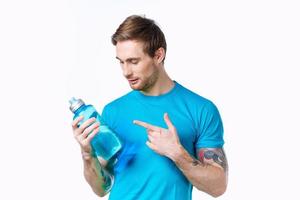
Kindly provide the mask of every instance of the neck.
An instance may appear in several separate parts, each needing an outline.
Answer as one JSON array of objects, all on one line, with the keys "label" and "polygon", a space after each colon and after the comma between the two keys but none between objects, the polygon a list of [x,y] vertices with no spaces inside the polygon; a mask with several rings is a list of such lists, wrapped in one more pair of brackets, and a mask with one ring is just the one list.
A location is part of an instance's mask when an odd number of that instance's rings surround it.
[{"label": "neck", "polygon": [[140,91],[144,94],[148,96],[158,96],[162,94],[164,94],[168,92],[173,88],[175,84],[171,78],[168,75],[165,71],[166,70],[162,70],[159,74],[158,78],[154,85],[146,91]]}]

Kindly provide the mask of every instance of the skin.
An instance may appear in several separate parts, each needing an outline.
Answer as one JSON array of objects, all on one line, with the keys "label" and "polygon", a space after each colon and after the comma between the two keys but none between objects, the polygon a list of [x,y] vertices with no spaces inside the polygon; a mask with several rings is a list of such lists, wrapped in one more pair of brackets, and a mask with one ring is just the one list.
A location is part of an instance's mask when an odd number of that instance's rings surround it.
[{"label": "skin", "polygon": [[134,120],[134,124],[144,127],[148,136],[148,140],[146,144],[150,149],[163,156],[170,158],[183,173],[190,182],[198,189],[209,194],[214,197],[217,197],[221,195],[226,191],[227,183],[227,163],[225,155],[223,149],[217,148],[206,148],[198,149],[197,158],[193,158],[184,148],[180,143],[177,132],[176,128],[171,121],[167,113],[164,114],[164,119],[168,129],[167,129],[152,125],[142,121]]},{"label": "skin", "polygon": [[103,197],[108,193],[111,186],[112,180],[112,176],[108,169],[105,168],[107,164],[103,159],[96,158],[92,156],[92,150],[90,142],[95,135],[99,132],[99,128],[100,124],[93,118],[89,119],[83,123],[79,127],[78,124],[83,118],[82,116],[75,119],[72,123],[73,133],[74,137],[80,145],[84,167],[84,176],[86,180],[97,195]]},{"label": "skin", "polygon": [[[227,163],[225,154],[223,149],[209,148],[197,149],[197,158],[192,157],[183,147],[180,143],[176,128],[171,121],[167,113],[163,116],[168,128],[168,129],[161,128],[138,120],[133,121],[134,124],[144,127],[148,136],[147,146],[155,152],[163,156],[170,158],[196,188],[209,194],[215,197],[222,195],[225,191],[227,186]],[[165,70],[163,61],[166,53],[162,47],[156,50],[154,57],[151,57],[143,51],[143,43],[135,40],[127,40],[116,43],[116,58],[119,60],[123,74],[132,89],[140,91],[146,95],[155,96],[166,93],[174,87],[174,83]],[[103,160],[91,157],[91,150],[90,141],[99,130],[99,124],[94,123],[93,119],[88,120],[78,127],[78,122],[83,119],[77,118],[72,123],[74,136],[80,145],[84,164],[84,176],[96,194],[103,196],[108,193],[113,175],[105,168],[106,164]]]},{"label": "skin", "polygon": [[130,40],[125,40],[127,41],[118,42],[116,46],[116,57],[119,61],[122,69],[123,75],[128,81],[130,87],[134,90],[138,90],[147,95],[156,96],[168,92],[174,86],[173,82],[167,74],[163,66],[163,60],[165,56],[165,52],[163,48],[159,48],[156,52],[153,58],[151,57],[143,51],[143,45],[141,42]]}]

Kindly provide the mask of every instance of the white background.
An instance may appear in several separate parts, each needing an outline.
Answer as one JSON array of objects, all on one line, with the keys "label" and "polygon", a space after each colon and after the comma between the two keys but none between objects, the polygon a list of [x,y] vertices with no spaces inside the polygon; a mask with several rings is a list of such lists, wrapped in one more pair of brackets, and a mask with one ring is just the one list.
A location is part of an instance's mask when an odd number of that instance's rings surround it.
[{"label": "white background", "polygon": [[[1,125],[0,156],[0,199],[98,199],[86,183],[83,177],[79,146],[73,138],[70,126],[72,115],[68,108],[68,100],[71,96],[82,97],[86,102],[94,104],[100,112],[105,104],[129,91],[129,86],[122,76],[121,70],[115,58],[115,48],[110,42],[110,37],[120,23],[130,14],[143,14],[157,21],[164,32],[168,43],[167,56],[165,66],[171,77],[190,89],[212,100],[218,106],[224,122],[227,158],[229,162],[229,183],[227,192],[218,199],[229,200],[276,199],[299,199],[299,139],[300,130],[299,126],[300,100],[299,90],[300,38],[300,9],[298,1],[268,1],[264,0],[238,1],[164,1],[153,0],[145,2],[141,1],[60,0],[44,1],[37,0],[19,1],[12,0],[0,2],[0,68],[1,105],[0,118]],[[214,199],[194,189],[193,194],[194,199]]]}]

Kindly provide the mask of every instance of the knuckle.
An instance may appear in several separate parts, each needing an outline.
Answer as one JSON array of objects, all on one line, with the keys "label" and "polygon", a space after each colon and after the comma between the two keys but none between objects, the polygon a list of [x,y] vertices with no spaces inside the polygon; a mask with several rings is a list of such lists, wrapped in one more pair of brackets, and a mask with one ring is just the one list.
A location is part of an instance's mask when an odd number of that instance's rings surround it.
[{"label": "knuckle", "polygon": [[71,125],[74,129],[75,127],[76,129],[77,123],[73,121],[71,124]]},{"label": "knuckle", "polygon": [[82,133],[82,135],[84,135],[88,133],[89,131],[87,127]]},{"label": "knuckle", "polygon": [[77,129],[79,133],[82,133],[85,129],[85,127],[83,126],[79,126],[78,129]]}]

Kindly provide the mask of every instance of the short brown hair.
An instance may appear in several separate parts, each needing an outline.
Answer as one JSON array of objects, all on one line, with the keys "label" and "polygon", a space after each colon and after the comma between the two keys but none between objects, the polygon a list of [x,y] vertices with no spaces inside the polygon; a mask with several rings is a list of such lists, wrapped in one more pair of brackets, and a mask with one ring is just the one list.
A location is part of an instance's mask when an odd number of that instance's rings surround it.
[{"label": "short brown hair", "polygon": [[161,47],[164,48],[164,49],[166,53],[167,47],[165,37],[163,33],[154,20],[146,18],[147,17],[137,15],[133,15],[128,17],[120,24],[120,25],[114,34],[112,35],[111,40],[113,44],[114,45],[115,45],[120,41],[131,40],[135,40],[140,41],[144,43],[144,52],[148,54],[149,56],[154,57],[155,53],[155,51]]}]

